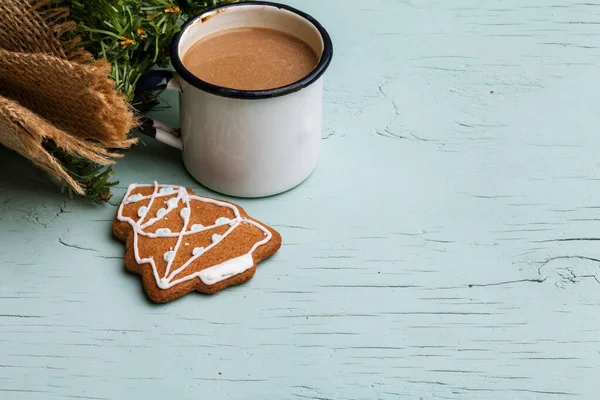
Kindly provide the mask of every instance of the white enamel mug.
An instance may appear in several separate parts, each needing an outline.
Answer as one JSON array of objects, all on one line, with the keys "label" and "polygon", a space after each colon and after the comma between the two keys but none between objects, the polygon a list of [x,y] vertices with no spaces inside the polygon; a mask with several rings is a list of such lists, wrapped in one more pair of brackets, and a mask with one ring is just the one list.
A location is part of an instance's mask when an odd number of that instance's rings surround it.
[{"label": "white enamel mug", "polygon": [[[331,62],[333,51],[331,38],[323,26],[310,16],[289,6],[269,2],[254,1],[237,3],[212,9],[188,21],[173,42],[171,52],[171,62],[176,72],[154,71],[141,79],[136,88],[137,94],[156,89],[175,89],[180,91],[180,127],[179,132],[153,120],[145,120],[140,130],[162,142],[181,149],[185,168],[199,183],[219,193],[239,197],[260,197],[274,195],[296,187],[309,177],[316,167],[320,150],[322,115],[323,75]],[[187,70],[181,60],[187,50],[200,39],[215,32],[238,27],[263,27],[283,31],[304,40],[320,57],[319,63],[309,75],[294,83],[283,87],[257,91],[236,90],[213,85],[200,79]]]}]

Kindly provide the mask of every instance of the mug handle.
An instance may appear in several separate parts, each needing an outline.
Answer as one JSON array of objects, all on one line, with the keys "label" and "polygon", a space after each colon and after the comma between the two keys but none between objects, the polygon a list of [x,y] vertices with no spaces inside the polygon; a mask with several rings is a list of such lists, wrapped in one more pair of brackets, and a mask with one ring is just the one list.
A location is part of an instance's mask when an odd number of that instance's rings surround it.
[{"label": "mug handle", "polygon": [[[136,85],[133,102],[134,104],[141,101],[145,93],[160,90],[176,90],[181,92],[181,88],[178,81],[178,75],[172,71],[164,70],[153,70],[145,73],[140,77]],[[182,150],[182,142],[180,136],[180,130],[169,126],[160,122],[143,116],[137,129],[142,133],[170,146]]]}]

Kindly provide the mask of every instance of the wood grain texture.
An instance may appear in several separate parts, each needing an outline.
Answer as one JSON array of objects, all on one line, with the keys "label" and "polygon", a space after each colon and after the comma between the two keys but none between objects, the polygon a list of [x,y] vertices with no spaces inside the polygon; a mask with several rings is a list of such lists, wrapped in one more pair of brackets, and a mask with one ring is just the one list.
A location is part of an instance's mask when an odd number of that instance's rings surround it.
[{"label": "wood grain texture", "polygon": [[[600,222],[598,156],[600,117],[599,79],[600,2],[521,0],[373,0],[369,2],[299,0],[288,2],[316,16],[330,31],[337,49],[326,83],[322,161],[307,183],[290,192],[267,199],[238,201],[248,212],[280,231],[285,243],[278,254],[260,266],[251,282],[211,297],[193,294],[173,304],[155,306],[146,301],[137,278],[123,271],[123,245],[111,239],[110,226],[115,207],[97,207],[81,201],[66,201],[20,158],[0,149],[0,271],[0,399],[318,399],[597,399],[599,391]],[[115,205],[129,183],[153,181],[190,186],[201,194],[211,194],[187,176],[176,151],[146,140],[119,163]],[[176,123],[176,96],[164,96],[174,106],[158,114],[166,122]]]}]

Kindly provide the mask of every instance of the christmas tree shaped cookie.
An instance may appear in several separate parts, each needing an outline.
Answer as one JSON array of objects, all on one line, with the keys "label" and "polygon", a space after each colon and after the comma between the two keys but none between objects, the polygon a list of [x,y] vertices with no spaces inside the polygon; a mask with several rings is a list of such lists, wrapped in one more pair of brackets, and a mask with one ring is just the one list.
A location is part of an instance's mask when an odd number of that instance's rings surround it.
[{"label": "christmas tree shaped cookie", "polygon": [[256,270],[256,265],[274,254],[281,247],[281,236],[273,229],[248,216],[242,208],[229,202],[195,195],[193,191],[182,187],[155,183],[151,185],[130,184],[113,222],[113,234],[126,243],[125,266],[127,270],[140,274],[147,294],[154,302],[169,302],[193,291],[210,294],[230,286],[240,284],[252,278]]}]

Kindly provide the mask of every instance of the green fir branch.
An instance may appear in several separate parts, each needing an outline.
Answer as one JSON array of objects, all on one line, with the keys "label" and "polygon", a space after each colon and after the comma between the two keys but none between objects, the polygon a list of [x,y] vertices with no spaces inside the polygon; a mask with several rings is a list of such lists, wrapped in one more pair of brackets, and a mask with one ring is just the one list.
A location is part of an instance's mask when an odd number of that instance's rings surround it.
[{"label": "green fir branch", "polygon": [[[70,20],[77,22],[77,28],[70,35],[80,37],[82,46],[95,57],[105,59],[111,66],[110,78],[115,81],[115,88],[126,96],[128,101],[132,102],[136,85],[142,74],[155,67],[165,68],[169,66],[169,46],[174,35],[179,32],[182,22],[210,8],[239,1],[237,0],[95,0],[56,0],[57,5],[66,5],[70,7]],[[107,202],[111,196],[111,188],[119,182],[108,181],[114,171],[109,167],[103,167],[87,160],[65,153],[50,140],[43,145],[51,154],[58,159],[76,181],[86,188],[85,197],[97,202]],[[157,105],[160,92],[147,95],[140,103],[131,105],[141,114],[148,111]],[[68,188],[69,196],[73,195],[72,189]]]}]

